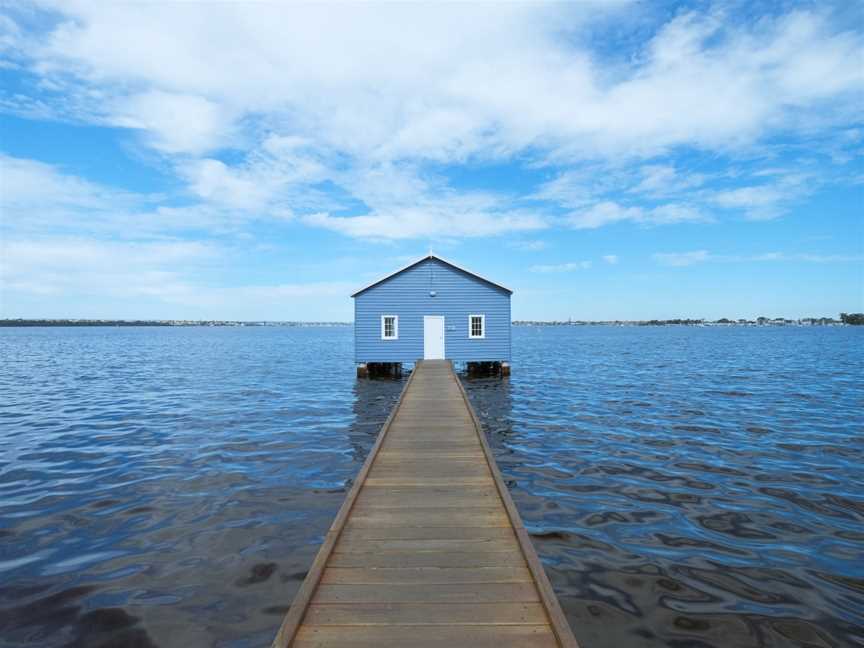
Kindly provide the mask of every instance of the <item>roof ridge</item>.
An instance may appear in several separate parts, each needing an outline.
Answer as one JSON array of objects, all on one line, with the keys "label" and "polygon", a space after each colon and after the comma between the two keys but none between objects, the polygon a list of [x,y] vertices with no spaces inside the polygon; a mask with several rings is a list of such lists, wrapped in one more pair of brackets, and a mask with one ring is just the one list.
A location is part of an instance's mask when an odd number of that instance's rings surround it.
[{"label": "roof ridge", "polygon": [[434,253],[430,249],[430,252],[402,267],[370,283],[351,294],[352,298],[381,283],[429,259],[434,259],[444,263],[460,271],[473,276],[483,281],[506,291],[512,295],[513,290],[497,282],[491,280],[477,273],[463,267]]}]

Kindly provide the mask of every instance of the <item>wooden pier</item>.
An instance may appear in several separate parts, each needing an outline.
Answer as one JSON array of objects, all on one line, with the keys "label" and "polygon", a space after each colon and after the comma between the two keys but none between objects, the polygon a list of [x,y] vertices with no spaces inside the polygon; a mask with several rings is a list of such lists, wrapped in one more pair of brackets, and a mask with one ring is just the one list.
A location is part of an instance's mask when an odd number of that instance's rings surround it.
[{"label": "wooden pier", "polygon": [[401,646],[417,648],[432,646],[487,648],[559,646],[578,647],[496,465],[479,422],[449,361],[419,361],[345,500],[272,645],[276,647],[373,646],[377,648]]}]

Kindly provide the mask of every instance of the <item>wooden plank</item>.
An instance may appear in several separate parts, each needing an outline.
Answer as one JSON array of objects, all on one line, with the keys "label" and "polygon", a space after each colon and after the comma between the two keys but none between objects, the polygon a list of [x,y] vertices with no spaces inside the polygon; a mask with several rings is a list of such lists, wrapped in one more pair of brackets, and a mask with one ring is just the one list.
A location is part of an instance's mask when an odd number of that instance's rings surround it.
[{"label": "wooden plank", "polygon": [[330,557],[327,567],[364,568],[434,567],[448,568],[463,567],[494,567],[511,564],[515,561],[521,561],[521,552],[518,545],[509,550],[497,552],[473,551],[394,551],[361,553],[357,552],[334,552]]},{"label": "wooden plank", "polygon": [[398,437],[394,436],[385,446],[388,450],[392,448],[397,448],[401,446],[406,446],[410,448],[418,448],[427,450],[438,449],[447,451],[454,446],[458,449],[469,448],[473,450],[478,450],[476,439],[466,435],[462,435],[455,437],[448,437],[440,436],[436,438],[428,435],[401,433]]},{"label": "wooden plank", "polygon": [[313,602],[307,611],[306,622],[310,625],[448,625],[523,625],[528,624],[547,625],[547,617],[543,606],[538,603],[439,603],[435,604],[407,603],[320,604]]},{"label": "wooden plank", "polygon": [[348,553],[414,552],[433,552],[444,551],[467,552],[481,551],[488,553],[510,552],[519,548],[515,536],[506,538],[433,539],[425,538],[415,539],[390,539],[380,540],[358,539],[347,539],[344,534],[335,547],[335,552]]},{"label": "wooden plank", "polygon": [[381,527],[402,527],[406,526],[423,527],[432,527],[462,525],[510,527],[510,522],[504,511],[496,507],[479,507],[461,510],[429,508],[420,510],[410,509],[395,511],[388,509],[366,509],[362,511],[358,510],[352,515],[348,523],[348,528]]},{"label": "wooden plank", "polygon": [[[509,521],[504,510],[500,506],[496,506],[496,500],[481,502],[476,502],[470,506],[455,510],[451,507],[445,506],[434,506],[424,507],[422,511],[418,511],[409,507],[380,507],[355,505],[355,509],[349,524],[362,517],[370,517],[393,518],[400,523],[400,526],[464,526],[464,522],[455,522],[457,520],[501,519],[505,521]],[[454,521],[453,524],[422,524],[423,519],[435,519],[439,517],[445,520],[449,519]],[[485,523],[471,526],[489,526]]]},{"label": "wooden plank", "polygon": [[348,648],[450,648],[456,646],[469,646],[473,648],[550,648],[558,645],[549,626],[533,625],[455,626],[451,627],[438,625],[433,626],[415,625],[411,626],[304,626],[298,634],[294,647],[299,648],[317,648],[337,646]]},{"label": "wooden plank", "polygon": [[402,456],[404,457],[390,457],[378,458],[372,472],[376,470],[385,470],[400,469],[407,471],[415,472],[424,470],[439,474],[448,470],[464,470],[469,468],[487,475],[488,469],[483,463],[478,463],[478,459],[483,460],[482,453],[478,456],[469,456],[437,458]]},{"label": "wooden plank", "polygon": [[414,451],[421,452],[425,451],[442,452],[457,452],[469,450],[474,451],[477,445],[475,440],[457,440],[437,441],[425,439],[415,439],[402,439],[390,441],[384,446],[387,451]]},{"label": "wooden plank", "polygon": [[417,461],[395,462],[391,461],[376,463],[370,472],[370,476],[380,473],[393,473],[420,476],[446,476],[452,474],[463,474],[480,475],[491,477],[487,466],[483,463],[468,461],[431,461]]},{"label": "wooden plank", "polygon": [[488,583],[408,584],[390,584],[385,587],[380,585],[324,584],[319,586],[315,599],[317,603],[409,603],[414,602],[437,603],[456,603],[469,602],[480,603],[503,602],[539,602],[539,595],[533,583]]},{"label": "wooden plank", "polygon": [[453,427],[442,427],[436,430],[431,430],[426,427],[420,426],[403,427],[398,430],[399,434],[399,439],[405,441],[433,441],[439,444],[446,442],[464,442],[473,441],[476,448],[476,442],[466,429],[470,422],[465,422]]},{"label": "wooden plank", "polygon": [[368,478],[367,483],[378,486],[425,486],[432,487],[450,485],[463,485],[468,486],[488,484],[488,477],[484,476],[452,477],[413,477],[381,476],[383,477]]},{"label": "wooden plank", "polygon": [[443,539],[488,539],[511,538],[515,540],[515,535],[513,529],[509,527],[448,526],[431,528],[427,527],[375,528],[346,528],[340,538],[345,541],[358,540],[380,540]]},{"label": "wooden plank", "polygon": [[369,473],[369,477],[415,477],[420,479],[427,478],[466,477],[478,477],[489,478],[488,468],[482,465],[476,465],[469,463],[456,464],[452,463],[439,467],[433,464],[427,463],[426,464],[392,465],[375,465]]},{"label": "wooden plank", "polygon": [[479,448],[471,447],[454,450],[442,450],[438,448],[398,449],[385,448],[379,455],[379,461],[389,460],[402,462],[403,461],[411,461],[458,460],[464,459],[473,461],[482,460],[483,455]]},{"label": "wooden plank", "polygon": [[497,567],[449,568],[327,568],[322,575],[321,583],[358,584],[432,584],[533,582],[531,572],[525,567],[501,566]]},{"label": "wooden plank", "polygon": [[435,429],[450,426],[457,424],[461,425],[466,421],[470,421],[470,415],[459,405],[443,403],[437,406],[420,405],[406,406],[399,421],[400,427],[421,426],[425,429]]},{"label": "wooden plank", "polygon": [[[414,423],[422,425],[424,429],[432,429],[454,423],[460,423],[464,421],[470,421],[470,415],[462,409],[461,404],[457,406],[455,400],[450,403],[443,403],[437,406],[430,406],[426,404],[405,404],[400,421],[400,426],[410,425]],[[433,419],[430,415],[434,415]]]},{"label": "wooden plank", "polygon": [[434,422],[430,421],[429,417],[432,413],[428,411],[417,410],[416,412],[406,412],[400,418],[397,429],[401,432],[410,432],[421,433],[428,436],[436,435],[450,431],[462,431],[464,426],[472,424],[470,418],[467,414],[454,416],[448,415],[435,414]]},{"label": "wooden plank", "polygon": [[412,474],[446,475],[452,473],[471,472],[484,475],[490,475],[489,467],[484,464],[473,461],[424,461],[384,461],[378,462],[371,468],[370,475],[379,472],[392,472],[397,471]]},{"label": "wooden plank", "polygon": [[362,491],[356,506],[379,508],[463,508],[473,506],[489,506],[499,503],[498,493],[490,494],[442,494],[430,497],[424,494],[410,494],[406,493],[394,494],[369,494]]},{"label": "wooden plank", "polygon": [[469,448],[477,450],[477,440],[469,436],[457,438],[437,438],[427,435],[416,435],[400,434],[398,437],[394,435],[385,444],[385,449],[398,448],[404,446],[410,448],[416,448],[429,450],[434,449],[438,449],[446,451],[452,448]]},{"label": "wooden plank", "polygon": [[429,498],[444,497],[457,495],[485,497],[489,496],[497,499],[500,495],[491,481],[485,485],[477,486],[467,489],[461,486],[452,486],[448,485],[434,488],[418,487],[378,487],[367,484],[360,494],[364,496],[393,495],[428,496]]}]

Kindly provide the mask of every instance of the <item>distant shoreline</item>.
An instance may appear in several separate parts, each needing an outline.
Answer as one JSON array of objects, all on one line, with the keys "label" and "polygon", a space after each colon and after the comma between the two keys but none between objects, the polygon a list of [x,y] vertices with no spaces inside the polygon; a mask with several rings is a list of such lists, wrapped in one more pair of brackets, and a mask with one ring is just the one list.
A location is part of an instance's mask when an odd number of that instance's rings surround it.
[{"label": "distant shoreline", "polygon": [[[512,322],[512,326],[531,327],[594,326],[742,326],[746,327],[761,326],[840,326],[864,324],[864,314],[844,314],[839,319],[811,317],[796,319],[760,317],[754,320],[744,319],[733,320],[724,318],[717,320],[694,319],[642,320],[605,320],[601,321],[585,320],[551,321],[539,320],[517,320]],[[0,327],[263,327],[343,327],[352,326],[353,322],[258,321],[212,320],[114,320],[92,319],[18,319],[0,319]]]},{"label": "distant shoreline", "polygon": [[112,320],[90,319],[5,319],[0,321],[0,327],[250,327],[271,326],[294,327],[332,327],[351,326],[352,322],[342,322],[256,321],[204,320]]},{"label": "distant shoreline", "polygon": [[718,320],[696,319],[640,320],[578,321],[528,321],[522,320],[513,322],[513,326],[588,326],[593,325],[616,326],[715,326],[724,327],[797,326],[843,326],[864,324],[864,321],[848,321],[822,317],[823,318],[802,318],[798,319],[778,318],[758,318],[754,320],[741,319],[735,320],[724,319]]}]

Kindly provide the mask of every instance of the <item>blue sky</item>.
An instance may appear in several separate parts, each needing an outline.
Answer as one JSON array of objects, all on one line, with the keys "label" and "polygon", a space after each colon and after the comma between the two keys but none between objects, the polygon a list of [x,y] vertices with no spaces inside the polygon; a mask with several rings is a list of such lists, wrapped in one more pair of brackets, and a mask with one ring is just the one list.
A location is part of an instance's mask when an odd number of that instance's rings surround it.
[{"label": "blue sky", "polygon": [[0,19],[0,317],[185,318],[351,320],[350,291],[430,250],[515,289],[512,314],[518,319],[615,319],[835,315],[841,311],[864,311],[864,19],[859,3],[726,2],[708,3],[583,2],[578,4],[328,5],[37,2],[1,5]]}]

